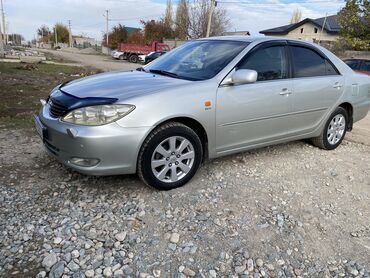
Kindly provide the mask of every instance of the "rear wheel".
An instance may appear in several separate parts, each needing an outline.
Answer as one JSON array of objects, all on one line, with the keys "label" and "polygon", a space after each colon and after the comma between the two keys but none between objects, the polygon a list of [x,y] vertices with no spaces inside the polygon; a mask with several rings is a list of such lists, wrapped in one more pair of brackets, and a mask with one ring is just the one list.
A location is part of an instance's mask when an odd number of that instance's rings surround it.
[{"label": "rear wheel", "polygon": [[348,114],[346,110],[342,107],[338,107],[331,115],[328,120],[323,130],[319,136],[312,139],[312,143],[316,146],[323,149],[328,150],[332,150],[336,148],[340,145],[344,138],[347,130],[348,122]]},{"label": "rear wheel", "polygon": [[147,184],[161,190],[168,190],[183,186],[194,176],[201,162],[203,153],[201,141],[196,133],[188,127],[180,123],[174,122],[169,122],[155,129],[144,142],[138,157],[138,173],[140,178]]},{"label": "rear wheel", "polygon": [[138,56],[134,54],[135,55],[131,55],[129,58],[129,61],[132,63],[137,63],[138,61]]}]

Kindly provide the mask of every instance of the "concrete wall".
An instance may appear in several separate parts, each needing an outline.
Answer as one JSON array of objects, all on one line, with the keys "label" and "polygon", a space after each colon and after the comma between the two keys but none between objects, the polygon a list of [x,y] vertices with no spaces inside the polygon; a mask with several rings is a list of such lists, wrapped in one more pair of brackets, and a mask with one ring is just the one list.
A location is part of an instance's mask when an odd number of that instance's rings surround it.
[{"label": "concrete wall", "polygon": [[189,41],[176,40],[174,39],[165,39],[164,38],[163,43],[167,44],[170,48],[171,49],[175,48]]},{"label": "concrete wall", "polygon": [[112,50],[109,48],[104,46],[103,45],[101,50],[103,54],[110,55]]},{"label": "concrete wall", "polygon": [[362,59],[369,59],[370,61],[370,51],[346,51],[342,54],[340,54],[340,58],[345,59],[355,58]]}]

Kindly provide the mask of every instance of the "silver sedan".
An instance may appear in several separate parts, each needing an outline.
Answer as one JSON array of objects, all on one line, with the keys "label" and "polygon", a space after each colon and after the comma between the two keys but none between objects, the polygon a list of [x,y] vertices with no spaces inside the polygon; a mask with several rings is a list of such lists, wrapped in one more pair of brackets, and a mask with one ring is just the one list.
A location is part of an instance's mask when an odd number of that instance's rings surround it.
[{"label": "silver sedan", "polygon": [[131,72],[113,72],[96,75],[62,84],[53,89],[48,99],[42,102],[42,108],[39,115],[35,117],[36,127],[48,152],[64,164],[82,173],[94,175],[108,175],[137,173],[145,183],[157,188],[166,190],[182,186],[194,176],[202,161],[255,148],[297,140],[311,138],[314,145],[326,150],[333,150],[341,143],[347,131],[351,131],[353,123],[365,117],[370,108],[370,78],[352,71],[347,65],[326,49],[309,43],[281,38],[215,37],[190,42],[168,53],[148,65]]}]

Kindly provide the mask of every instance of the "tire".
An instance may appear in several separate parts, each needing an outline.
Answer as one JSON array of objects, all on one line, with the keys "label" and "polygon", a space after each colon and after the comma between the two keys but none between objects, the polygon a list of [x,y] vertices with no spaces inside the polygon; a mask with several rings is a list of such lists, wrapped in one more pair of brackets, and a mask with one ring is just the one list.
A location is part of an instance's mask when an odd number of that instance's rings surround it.
[{"label": "tire", "polygon": [[345,136],[348,126],[348,114],[346,110],[342,107],[338,107],[330,116],[327,121],[322,132],[318,137],[312,138],[312,143],[316,146],[322,149],[329,150],[333,150],[339,146],[343,140]]},{"label": "tire", "polygon": [[138,56],[136,55],[132,55],[129,57],[129,61],[132,63],[137,63],[138,61]]},{"label": "tire", "polygon": [[[203,155],[203,150],[201,142],[197,134],[189,127],[180,123],[174,122],[170,122],[158,127],[150,133],[144,142],[139,153],[137,167],[138,174],[142,181],[146,184],[160,190],[169,190],[183,186],[190,181],[197,171],[201,163]],[[171,148],[171,142],[173,147]]]}]

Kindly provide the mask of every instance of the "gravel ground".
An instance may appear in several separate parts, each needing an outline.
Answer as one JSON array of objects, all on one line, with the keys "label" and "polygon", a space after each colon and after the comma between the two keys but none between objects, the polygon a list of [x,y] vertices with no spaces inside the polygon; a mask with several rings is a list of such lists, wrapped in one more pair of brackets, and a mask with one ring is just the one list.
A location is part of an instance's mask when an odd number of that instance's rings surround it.
[{"label": "gravel ground", "polygon": [[39,139],[32,130],[3,130],[0,136],[0,276],[7,277],[231,277],[370,277],[370,146],[346,141],[335,151],[322,151],[302,141],[261,149],[219,159],[206,163],[191,182],[182,188],[166,192],[160,192],[143,185],[136,176],[88,177],[72,172],[48,156],[42,148]]}]

